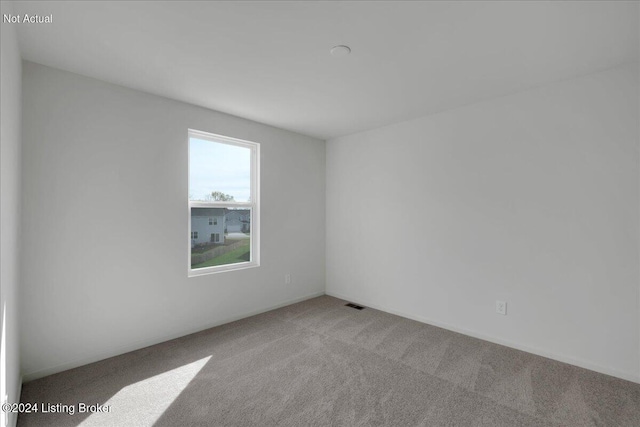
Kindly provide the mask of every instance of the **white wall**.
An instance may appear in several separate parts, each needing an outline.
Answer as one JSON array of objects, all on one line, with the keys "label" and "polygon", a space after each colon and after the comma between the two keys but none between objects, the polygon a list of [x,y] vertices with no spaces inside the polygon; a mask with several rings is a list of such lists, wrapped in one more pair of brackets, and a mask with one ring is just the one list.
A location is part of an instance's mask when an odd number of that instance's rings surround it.
[{"label": "white wall", "polygon": [[[20,246],[19,235],[20,213],[21,117],[21,60],[17,42],[15,26],[8,24],[0,24],[1,29],[0,64],[0,130],[0,279],[0,320],[1,324],[0,377],[0,399],[3,403],[6,395],[9,402],[19,402],[20,383],[18,294],[19,290],[19,252]],[[11,13],[10,4],[2,2],[0,8],[0,14]],[[0,425],[5,427],[5,412],[0,410]],[[9,425],[16,423],[16,414],[10,414]]]},{"label": "white wall", "polygon": [[[366,132],[327,141],[327,293],[459,331],[634,380],[640,380],[639,236],[638,67],[634,65],[618,68]],[[508,316],[495,314],[495,300],[508,301]],[[383,224],[394,224],[391,240],[380,231]]]},{"label": "white wall", "polygon": [[[291,301],[323,293],[325,281],[324,243],[325,143],[312,138],[36,64],[25,62],[23,76],[24,201],[23,206],[24,288],[22,353],[25,378],[34,378],[224,322]],[[222,134],[261,143],[261,267],[187,279],[187,128]],[[292,285],[284,285],[285,272],[292,274]]]}]

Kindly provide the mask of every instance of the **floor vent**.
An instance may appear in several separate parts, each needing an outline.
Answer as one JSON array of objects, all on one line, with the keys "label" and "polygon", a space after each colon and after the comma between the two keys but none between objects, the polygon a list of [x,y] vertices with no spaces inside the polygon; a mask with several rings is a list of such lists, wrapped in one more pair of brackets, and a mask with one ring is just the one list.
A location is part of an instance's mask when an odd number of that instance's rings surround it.
[{"label": "floor vent", "polygon": [[344,305],[358,310],[362,310],[366,307],[360,306],[352,303],[348,303]]}]

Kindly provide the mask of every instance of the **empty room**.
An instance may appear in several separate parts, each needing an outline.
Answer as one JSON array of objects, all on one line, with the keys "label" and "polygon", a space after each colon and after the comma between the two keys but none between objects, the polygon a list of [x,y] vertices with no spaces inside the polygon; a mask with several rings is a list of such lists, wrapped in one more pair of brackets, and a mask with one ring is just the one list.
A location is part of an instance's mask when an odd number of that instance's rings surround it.
[{"label": "empty room", "polygon": [[1,1],[0,271],[1,299],[0,427],[357,426],[640,426],[640,1]]}]

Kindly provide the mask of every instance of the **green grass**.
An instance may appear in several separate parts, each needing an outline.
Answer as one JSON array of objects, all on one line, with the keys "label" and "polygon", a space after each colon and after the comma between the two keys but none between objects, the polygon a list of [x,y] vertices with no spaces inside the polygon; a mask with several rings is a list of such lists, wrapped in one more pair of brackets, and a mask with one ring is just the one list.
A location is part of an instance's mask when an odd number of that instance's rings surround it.
[{"label": "green grass", "polygon": [[240,241],[240,239],[225,239],[224,243],[207,243],[203,245],[195,246],[197,247],[192,248],[192,254],[197,254],[204,253],[210,250],[220,246],[228,246],[232,244],[236,243]]},{"label": "green grass", "polygon": [[232,251],[227,253],[198,264],[192,265],[193,269],[206,267],[215,266],[238,263],[243,262],[248,262],[250,259],[250,239],[245,239],[244,244]]}]

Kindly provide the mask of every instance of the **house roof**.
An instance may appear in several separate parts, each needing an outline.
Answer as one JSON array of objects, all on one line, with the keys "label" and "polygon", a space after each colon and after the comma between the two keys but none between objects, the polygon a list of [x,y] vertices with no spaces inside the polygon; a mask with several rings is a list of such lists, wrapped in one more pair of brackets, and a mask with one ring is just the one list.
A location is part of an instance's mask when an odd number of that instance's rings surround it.
[{"label": "house roof", "polygon": [[191,216],[199,217],[203,217],[222,216],[224,215],[225,208],[192,208],[191,212]]},{"label": "house roof", "polygon": [[226,213],[228,217],[231,214],[246,215],[250,213],[250,209],[238,209],[216,208],[192,208],[191,214],[192,216],[201,217],[222,216]]}]

